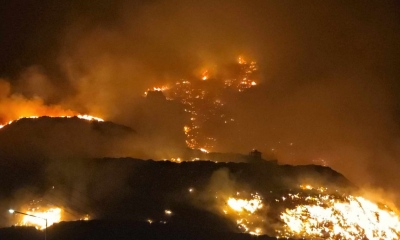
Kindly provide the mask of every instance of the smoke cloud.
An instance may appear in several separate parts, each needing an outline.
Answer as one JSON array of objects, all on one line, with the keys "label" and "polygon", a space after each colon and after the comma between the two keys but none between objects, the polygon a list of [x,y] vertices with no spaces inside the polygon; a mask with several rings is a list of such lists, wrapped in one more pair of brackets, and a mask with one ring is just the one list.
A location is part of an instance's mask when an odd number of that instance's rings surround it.
[{"label": "smoke cloud", "polygon": [[[224,94],[225,110],[236,120],[230,127],[208,124],[205,128],[217,138],[215,152],[247,152],[253,148],[259,149],[266,157],[277,158],[281,163],[298,164],[315,163],[329,166],[342,173],[356,184],[382,188],[388,191],[398,191],[400,146],[399,111],[400,73],[398,69],[400,48],[399,15],[395,10],[399,7],[397,1],[343,2],[332,1],[295,3],[291,1],[204,1],[200,2],[176,0],[172,1],[155,0],[151,1],[117,1],[111,4],[104,1],[95,4],[84,1],[73,1],[69,4],[33,6],[31,15],[25,17],[16,14],[14,26],[1,26],[8,35],[0,45],[6,60],[1,61],[1,90],[0,115],[3,120],[20,115],[21,104],[64,109],[94,115],[131,127],[152,146],[142,151],[148,152],[173,142],[170,148],[177,149],[184,146],[183,124],[188,117],[178,102],[143,99],[143,92],[154,86],[172,84],[183,79],[197,79],[202,69],[211,69],[221,74],[222,68],[241,55],[258,62],[260,78],[258,86],[240,93]],[[15,38],[22,45],[11,45]],[[12,16],[6,15],[4,20],[14,20]],[[16,26],[26,26],[21,30],[13,30]],[[160,155],[174,155],[163,150]],[[42,11],[40,19],[33,16]],[[16,12],[17,6],[7,6]],[[29,33],[31,38],[23,40]]]}]

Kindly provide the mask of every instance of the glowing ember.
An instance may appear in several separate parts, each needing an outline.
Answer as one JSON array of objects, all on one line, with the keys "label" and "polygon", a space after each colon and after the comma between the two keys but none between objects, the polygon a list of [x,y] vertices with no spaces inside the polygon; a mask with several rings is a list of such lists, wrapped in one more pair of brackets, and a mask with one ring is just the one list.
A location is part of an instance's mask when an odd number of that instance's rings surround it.
[{"label": "glowing ember", "polygon": [[209,77],[208,71],[204,71],[202,75],[202,80],[204,81],[208,79]]},{"label": "glowing ember", "polygon": [[180,163],[182,162],[182,160],[179,156],[178,158],[171,158],[170,160],[171,162]]},{"label": "glowing ember", "polygon": [[80,218],[80,220],[86,221],[90,220],[90,217],[87,213],[86,215]]},{"label": "glowing ember", "polygon": [[153,91],[164,91],[168,89],[168,87],[164,86],[160,87],[155,87],[154,86]]},{"label": "glowing ember", "polygon": [[244,61],[243,57],[239,56],[238,59],[238,63],[241,64],[246,64],[245,59]]},{"label": "glowing ember", "polygon": [[[75,117],[79,117],[78,118],[90,121],[95,121],[104,122],[104,120],[100,118],[88,115],[78,115]],[[70,117],[72,116],[67,116]]]},{"label": "glowing ember", "polygon": [[169,87],[165,86],[161,86],[163,87],[153,87],[152,89],[148,89],[145,93],[144,91],[144,94],[146,97],[148,93],[150,91],[162,92],[165,91],[169,89]]},{"label": "glowing ember", "polygon": [[203,148],[198,149],[202,152],[207,153],[209,153],[209,151]]},{"label": "glowing ember", "polygon": [[167,209],[166,211],[165,209],[165,214],[168,215],[172,215],[172,211]]}]

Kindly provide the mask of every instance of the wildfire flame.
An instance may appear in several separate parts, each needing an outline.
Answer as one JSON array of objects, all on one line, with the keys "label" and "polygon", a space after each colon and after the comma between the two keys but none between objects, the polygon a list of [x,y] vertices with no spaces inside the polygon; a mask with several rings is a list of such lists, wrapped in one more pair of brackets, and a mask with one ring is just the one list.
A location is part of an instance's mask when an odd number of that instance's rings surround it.
[{"label": "wildfire flame", "polygon": [[[168,100],[173,100],[181,102],[185,107],[185,112],[189,113],[190,117],[183,128],[186,136],[186,144],[189,148],[196,149],[206,152],[212,151],[214,147],[216,140],[212,133],[207,133],[203,130],[203,126],[214,116],[221,117],[216,120],[225,123],[230,123],[235,120],[223,112],[224,104],[220,98],[219,93],[215,93],[215,82],[220,82],[221,92],[225,89],[233,89],[239,92],[243,92],[247,89],[257,86],[257,80],[256,76],[257,68],[257,64],[255,61],[247,62],[241,55],[237,60],[234,71],[227,71],[231,74],[227,76],[222,76],[215,74],[211,74],[209,70],[204,68],[197,78],[190,81],[186,80],[178,81],[170,87],[163,86],[150,88],[145,92],[145,97],[151,91],[163,91]],[[205,81],[211,79],[216,81]],[[203,81],[203,85],[198,83]]]},{"label": "wildfire flame", "polygon": [[202,80],[204,81],[208,79],[209,78],[209,74],[207,69],[206,72],[205,70],[202,74]]},{"label": "wildfire flame", "polygon": [[209,151],[208,150],[203,148],[199,148],[200,151],[205,153],[209,153]]},{"label": "wildfire flame", "polygon": [[[81,119],[87,120],[90,121],[94,121],[103,122],[105,121],[101,118],[89,115],[80,115],[80,114],[75,117],[77,117]],[[74,116],[66,116],[64,117],[69,118],[74,117]]]},{"label": "wildfire flame", "polygon": [[[46,223],[45,219],[47,219],[47,228],[55,223],[62,221],[61,220],[62,212],[61,208],[50,208],[44,211],[29,211],[25,213],[29,214],[33,216],[30,216],[24,215],[20,225],[25,226],[33,226],[41,230],[45,228],[46,228]],[[32,217],[36,215],[38,217]]]},{"label": "wildfire flame", "polygon": [[167,86],[163,86],[159,87],[153,87],[152,89],[148,89],[148,90],[144,92],[144,96],[147,96],[148,92],[150,91],[163,92],[169,89],[169,87]]},{"label": "wildfire flame", "polygon": [[47,221],[47,227],[52,225],[61,221],[70,220],[90,220],[90,215],[86,214],[80,217],[79,218],[80,213],[73,213],[71,216],[71,212],[65,213],[62,207],[57,207],[53,205],[48,205],[43,203],[42,199],[29,201],[29,204],[24,205],[18,208],[23,210],[21,212],[10,209],[9,212],[14,215],[17,220],[15,225],[20,226],[32,226],[40,230],[46,229],[46,219]]},{"label": "wildfire flame", "polygon": [[[224,208],[223,213],[235,219],[239,229],[240,229],[244,232],[254,235],[259,235],[263,233],[262,228],[258,227],[260,218],[257,215],[257,211],[263,209],[262,197],[257,193],[255,194],[251,194],[251,199],[245,198],[241,198],[229,197],[227,203],[229,207],[228,209]],[[236,194],[239,195],[239,192]]]},{"label": "wildfire flame", "polygon": [[232,198],[234,197],[229,198],[228,202],[227,202],[230,207],[237,212],[241,212],[246,211],[252,213],[254,213],[257,209],[261,209],[262,207],[262,203],[261,199],[257,194],[253,199],[249,200],[244,199],[240,199]]},{"label": "wildfire flame", "polygon": [[315,238],[336,239],[399,239],[400,235],[400,220],[397,214],[386,206],[382,207],[375,203],[360,196],[355,196],[349,195],[341,199],[325,193],[320,194],[316,197],[308,197],[304,198],[305,204],[300,204],[281,213],[280,218],[285,224],[283,231],[278,232],[280,237]]},{"label": "wildfire flame", "polygon": [[[334,194],[328,193],[328,189],[324,187],[314,187],[310,185],[300,185],[302,192],[283,195],[275,199],[270,203],[272,207],[275,202],[274,210],[278,209],[278,222],[275,226],[274,233],[278,238],[327,239],[343,239],[347,240],[370,239],[400,239],[400,217],[396,212],[385,205],[375,203],[361,196],[355,196],[347,194]],[[228,210],[225,205],[222,210],[228,218],[232,218],[243,232],[256,235],[263,234],[268,226],[266,223],[272,221],[267,219],[270,215],[264,207],[264,203],[265,199],[258,194],[253,194],[251,198],[239,198],[231,197],[227,200]],[[282,205],[290,205],[281,210]]]}]

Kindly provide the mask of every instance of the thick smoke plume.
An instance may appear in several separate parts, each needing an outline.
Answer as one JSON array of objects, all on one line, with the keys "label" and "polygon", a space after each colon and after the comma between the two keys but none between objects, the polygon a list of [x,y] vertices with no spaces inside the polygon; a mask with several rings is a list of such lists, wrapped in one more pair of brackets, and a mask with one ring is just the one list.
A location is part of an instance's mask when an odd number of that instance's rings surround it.
[{"label": "thick smoke plume", "polygon": [[[183,123],[186,117],[181,107],[168,102],[144,103],[143,92],[154,86],[174,83],[183,79],[196,79],[203,69],[219,69],[241,55],[258,62],[260,71],[260,83],[256,88],[226,96],[226,109],[235,119],[235,126],[230,128],[208,127],[208,131],[214,131],[217,141],[215,151],[228,152],[247,152],[253,148],[259,149],[265,156],[277,158],[280,162],[294,164],[316,163],[331,166],[357,184],[380,187],[388,191],[398,191],[400,146],[399,111],[399,29],[398,1],[345,2],[327,1],[318,3],[311,1],[295,3],[291,1],[204,1],[200,2],[179,0],[169,1],[156,0],[152,1],[117,1],[113,4],[103,1],[94,4],[84,1],[73,1],[69,4],[28,4],[33,13],[41,13],[37,20],[34,15],[26,15],[27,25],[21,15],[7,15],[4,22],[15,22],[9,26],[2,26],[7,35],[1,47],[7,57],[1,63],[1,74],[6,80],[1,83],[1,119],[16,115],[21,103],[45,106],[58,105],[65,109],[91,114],[131,127],[147,141],[154,143],[154,150],[171,140],[184,143]],[[18,6],[9,3],[9,10],[17,12]],[[15,39],[19,39],[19,47],[10,45]],[[32,74],[40,72],[40,76],[32,78]],[[22,38],[29,33],[31,38]]]},{"label": "thick smoke plume", "polygon": [[20,117],[35,116],[67,116],[77,114],[76,112],[71,110],[65,109],[58,105],[52,105],[46,104],[41,97],[35,96],[28,98],[22,94],[17,92],[13,92],[9,83],[5,80],[0,79],[0,90],[1,88],[0,97],[0,124],[5,124],[11,121],[19,119]]}]

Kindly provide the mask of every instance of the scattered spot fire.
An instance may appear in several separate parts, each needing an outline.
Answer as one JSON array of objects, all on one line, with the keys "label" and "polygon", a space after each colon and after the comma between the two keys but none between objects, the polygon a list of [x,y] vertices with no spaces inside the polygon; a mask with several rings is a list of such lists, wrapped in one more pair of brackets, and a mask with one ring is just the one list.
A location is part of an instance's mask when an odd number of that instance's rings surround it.
[{"label": "scattered spot fire", "polygon": [[[239,198],[229,197],[227,204],[230,207],[224,209],[223,212],[228,216],[235,218],[239,229],[244,232],[254,235],[259,235],[263,233],[261,226],[264,220],[262,216],[256,213],[263,209],[262,199],[261,196],[257,194],[251,194],[250,199],[244,198]],[[236,194],[239,195],[239,193]]]},{"label": "scattered spot fire", "polygon": [[207,131],[204,126],[209,122],[226,124],[234,122],[234,118],[230,117],[224,110],[224,105],[228,103],[223,100],[223,94],[225,90],[232,89],[241,92],[257,85],[257,63],[254,61],[246,62],[243,57],[239,57],[237,62],[221,73],[213,73],[207,70],[202,71],[197,79],[190,80],[184,80],[178,81],[170,86],[155,87],[148,89],[145,95],[150,91],[162,91],[167,99],[181,102],[185,106],[185,110],[189,115],[188,121],[183,128],[186,138],[186,142],[187,146],[193,149],[198,149],[204,152],[210,152],[215,146],[216,138],[211,131]]}]

